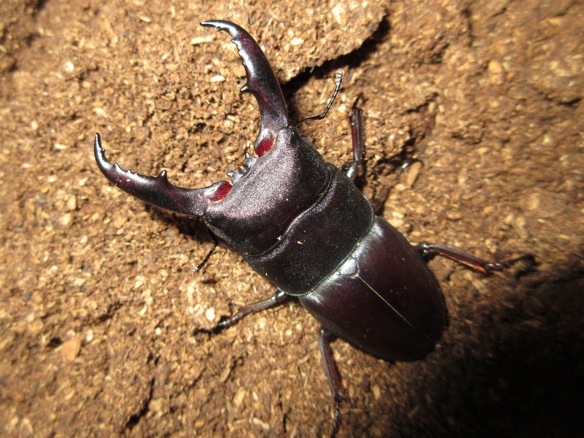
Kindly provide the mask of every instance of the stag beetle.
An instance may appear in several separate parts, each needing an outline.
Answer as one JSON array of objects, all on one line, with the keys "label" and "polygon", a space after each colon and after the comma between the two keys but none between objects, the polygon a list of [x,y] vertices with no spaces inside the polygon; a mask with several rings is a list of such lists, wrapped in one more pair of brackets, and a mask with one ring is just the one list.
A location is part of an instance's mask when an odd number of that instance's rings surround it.
[{"label": "stag beetle", "polygon": [[[413,361],[423,357],[433,350],[447,323],[447,313],[440,287],[425,262],[428,257],[442,255],[483,273],[501,270],[513,262],[491,263],[449,247],[426,243],[413,246],[383,218],[375,215],[372,205],[353,183],[363,159],[362,113],[356,106],[350,115],[353,151],[352,160],[340,170],[324,160],[298,128],[289,124],[283,92],[262,50],[245,30],[232,22],[212,20],[200,23],[229,33],[238,50],[246,72],[247,82],[240,91],[254,95],[261,113],[261,127],[254,145],[255,157],[247,154],[243,166],[228,174],[232,182],[220,181],[206,188],[188,189],[171,185],[164,170],[155,178],[122,169],[106,159],[99,134],[95,135],[94,148],[96,161],[103,174],[119,188],[148,203],[176,212],[203,218],[210,231],[240,253],[253,269],[278,288],[272,298],[243,307],[236,315],[219,323],[216,331],[229,327],[245,316],[281,303],[292,295],[321,323],[319,344],[334,402],[333,435],[340,425],[341,384],[329,344],[332,337],[339,337],[370,354],[388,361]],[[309,119],[325,117],[340,87],[342,77],[338,76],[335,92],[324,113]],[[203,262],[209,258],[218,242],[214,236],[215,244]]]}]

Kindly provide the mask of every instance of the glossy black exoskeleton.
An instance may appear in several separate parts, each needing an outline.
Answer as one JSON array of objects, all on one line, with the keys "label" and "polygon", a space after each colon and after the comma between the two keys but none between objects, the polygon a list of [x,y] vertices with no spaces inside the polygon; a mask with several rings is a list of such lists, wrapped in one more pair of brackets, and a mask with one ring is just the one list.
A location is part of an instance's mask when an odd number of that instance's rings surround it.
[{"label": "glossy black exoskeleton", "polygon": [[176,212],[201,217],[212,233],[240,252],[253,269],[277,287],[276,294],[267,300],[244,307],[233,317],[220,323],[216,329],[226,328],[246,315],[280,303],[290,296],[295,297],[322,324],[320,346],[335,403],[334,433],[340,424],[340,379],[333,362],[329,341],[331,335],[344,339],[368,353],[389,361],[411,361],[421,358],[433,350],[447,323],[447,315],[440,287],[425,263],[424,256],[440,254],[484,273],[505,268],[507,263],[490,263],[451,248],[429,244],[412,245],[383,218],[375,215],[371,204],[353,184],[363,157],[361,112],[354,107],[351,117],[353,144],[353,160],[341,170],[326,162],[297,128],[289,125],[284,97],[279,84],[264,54],[250,35],[238,25],[224,21],[206,21],[201,24],[228,32],[237,46],[245,68],[248,82],[242,89],[256,97],[261,113],[261,128],[254,147],[257,158],[248,155],[242,167],[229,174],[233,182],[222,181],[205,188],[187,189],[169,184],[165,171],[155,178],[123,170],[107,161],[98,133],[95,138],[95,157],[103,174],[121,189],[146,202]]}]

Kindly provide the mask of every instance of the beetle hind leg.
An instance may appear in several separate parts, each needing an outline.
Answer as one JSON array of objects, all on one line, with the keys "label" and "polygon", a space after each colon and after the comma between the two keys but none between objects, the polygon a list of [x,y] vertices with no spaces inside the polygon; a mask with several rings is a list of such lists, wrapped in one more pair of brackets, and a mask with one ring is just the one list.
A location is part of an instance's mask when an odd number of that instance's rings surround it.
[{"label": "beetle hind leg", "polygon": [[333,398],[334,406],[334,417],[333,424],[330,436],[334,437],[339,428],[341,419],[340,406],[342,401],[341,390],[341,383],[340,376],[335,363],[330,345],[330,342],[334,339],[334,335],[323,327],[320,331],[320,336],[319,345],[327,378]]}]

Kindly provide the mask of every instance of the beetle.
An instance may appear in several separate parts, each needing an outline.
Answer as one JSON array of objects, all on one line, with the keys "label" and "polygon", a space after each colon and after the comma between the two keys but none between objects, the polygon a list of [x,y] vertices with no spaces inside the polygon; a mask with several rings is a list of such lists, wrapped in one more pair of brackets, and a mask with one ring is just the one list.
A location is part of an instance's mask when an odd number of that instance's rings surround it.
[{"label": "beetle", "polygon": [[[227,328],[245,316],[281,303],[294,296],[321,324],[319,345],[334,402],[333,435],[340,426],[341,385],[339,374],[334,364],[329,341],[337,337],[370,354],[388,361],[414,361],[422,358],[433,350],[447,324],[447,314],[444,299],[439,285],[426,264],[426,258],[441,255],[486,274],[506,268],[517,259],[506,262],[493,263],[445,246],[425,243],[413,246],[383,218],[375,214],[372,204],[360,191],[354,183],[364,156],[362,112],[355,106],[350,116],[353,159],[340,169],[325,161],[299,129],[289,123],[283,92],[264,54],[254,39],[242,27],[227,21],[211,20],[200,23],[229,33],[237,48],[246,72],[247,82],[240,91],[253,94],[261,114],[260,130],[254,144],[255,157],[247,153],[242,166],[228,174],[232,182],[220,181],[206,188],[187,189],[170,184],[165,170],[156,177],[146,176],[123,169],[107,160],[99,134],[95,135],[94,148],[96,161],[103,174],[119,188],[148,203],[175,212],[203,218],[215,244],[198,268],[207,261],[217,245],[217,237],[239,252],[252,268],[278,289],[269,299],[242,307],[233,317],[219,321],[214,332]],[[306,120],[325,117],[339,90],[342,76],[338,74],[335,91],[324,113]]]}]

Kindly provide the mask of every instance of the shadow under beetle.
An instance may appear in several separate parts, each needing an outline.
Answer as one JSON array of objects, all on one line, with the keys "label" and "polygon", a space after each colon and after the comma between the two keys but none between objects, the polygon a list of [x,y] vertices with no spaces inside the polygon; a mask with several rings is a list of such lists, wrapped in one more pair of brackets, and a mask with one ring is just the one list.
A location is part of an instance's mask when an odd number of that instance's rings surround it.
[{"label": "shadow under beetle", "polygon": [[[107,160],[98,133],[94,144],[96,161],[104,175],[119,188],[146,202],[175,212],[201,217],[211,232],[240,253],[253,269],[277,287],[276,293],[269,299],[243,307],[236,315],[219,323],[215,331],[231,326],[246,315],[274,306],[293,296],[321,323],[320,348],[334,401],[333,435],[340,425],[341,384],[329,344],[332,337],[339,337],[368,353],[388,361],[412,361],[423,357],[433,350],[447,323],[447,313],[440,287],[424,261],[427,256],[442,255],[483,273],[504,269],[518,258],[505,263],[491,263],[451,248],[433,244],[412,245],[382,217],[376,216],[371,204],[356,187],[354,181],[363,158],[362,120],[360,109],[353,108],[351,119],[353,159],[340,170],[324,160],[297,127],[290,127],[282,90],[265,56],[256,42],[244,29],[230,22],[213,20],[200,23],[229,33],[238,49],[246,71],[247,83],[240,91],[251,93],[257,101],[261,114],[261,128],[254,145],[256,157],[247,154],[243,166],[228,174],[232,182],[220,181],[206,188],[188,189],[171,185],[164,170],[158,177],[150,177],[124,170]],[[311,119],[324,117],[340,88],[341,76],[338,74],[335,92],[324,113]]]}]

